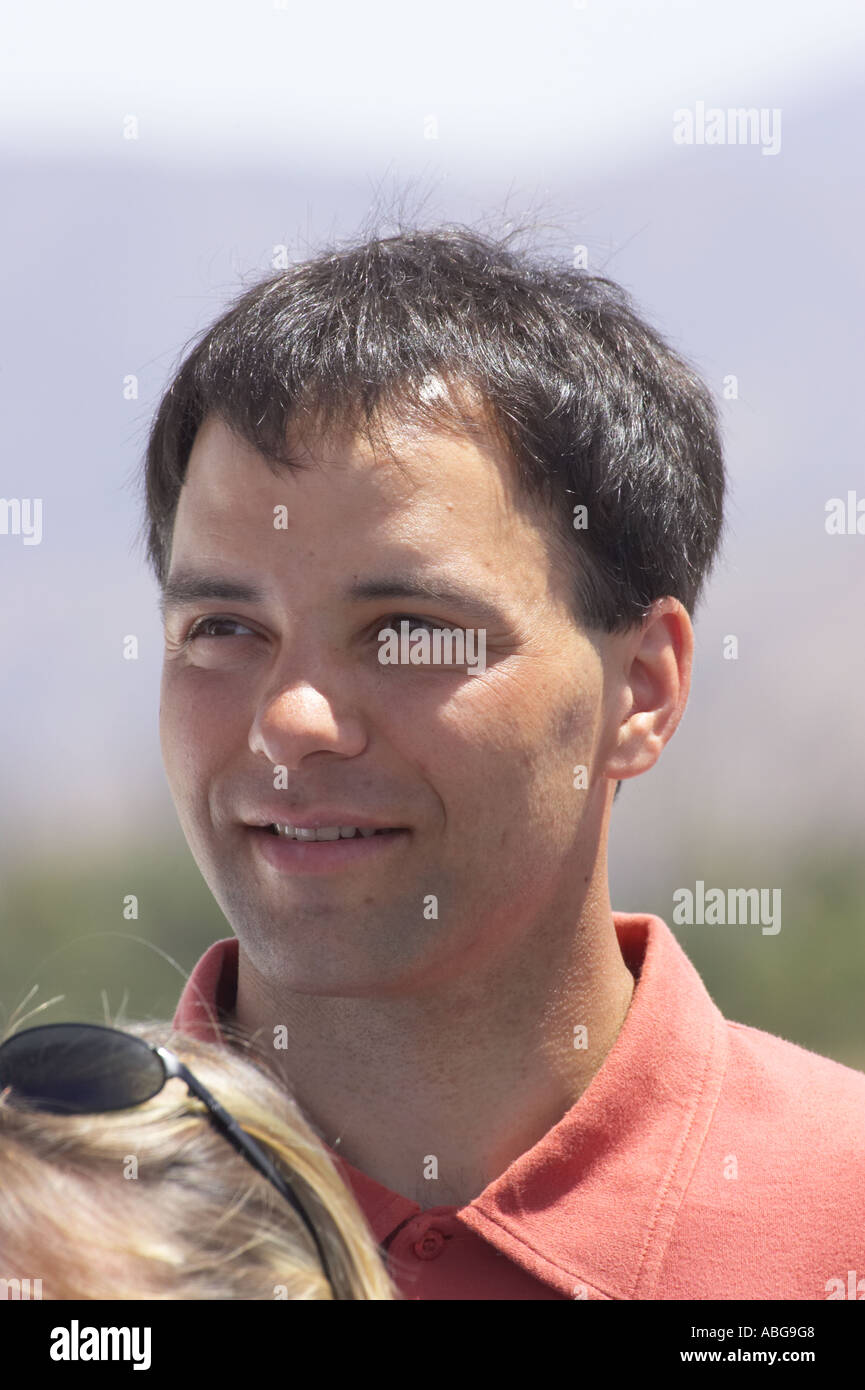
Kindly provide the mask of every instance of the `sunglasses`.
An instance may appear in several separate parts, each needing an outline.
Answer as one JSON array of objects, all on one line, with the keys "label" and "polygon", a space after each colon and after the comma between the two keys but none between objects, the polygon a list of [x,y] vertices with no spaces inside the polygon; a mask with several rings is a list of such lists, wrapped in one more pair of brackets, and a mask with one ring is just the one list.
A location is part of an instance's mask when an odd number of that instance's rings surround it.
[{"label": "sunglasses", "polygon": [[240,1126],[174,1053],[123,1031],[94,1024],[62,1023],[25,1029],[0,1044],[0,1090],[10,1089],[35,1109],[55,1114],[95,1114],[130,1109],[151,1099],[161,1091],[169,1078],[179,1078],[204,1105],[214,1126],[255,1169],[270,1182],[291,1205],[313,1238],[325,1274],[333,1291],[333,1282],[319,1235],[300,1202],[262,1148]]}]

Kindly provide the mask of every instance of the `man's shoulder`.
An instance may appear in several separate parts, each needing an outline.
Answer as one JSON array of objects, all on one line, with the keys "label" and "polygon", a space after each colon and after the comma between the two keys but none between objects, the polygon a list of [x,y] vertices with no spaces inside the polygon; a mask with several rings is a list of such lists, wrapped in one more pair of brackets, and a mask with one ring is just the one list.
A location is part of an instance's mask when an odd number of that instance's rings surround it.
[{"label": "man's shoulder", "polygon": [[722,1079],[700,1145],[698,1158],[687,1176],[656,1291],[650,1296],[672,1298],[784,1298],[825,1299],[854,1270],[865,1276],[865,1187],[861,1181],[865,1136],[865,1073],[755,1027],[724,1019],[727,1047]]},{"label": "man's shoulder", "polygon": [[[755,1027],[725,1019],[728,1048],[724,1077],[701,1157],[703,1175],[721,1172],[739,1179],[729,1185],[752,1212],[755,1207],[779,1214],[799,1204],[800,1210],[819,1211],[828,1225],[854,1218],[865,1226],[865,1191],[861,1179],[865,1139],[865,1073]],[[831,1217],[827,1205],[835,1209]]]},{"label": "man's shoulder", "polygon": [[814,1130],[819,1130],[824,1146],[840,1148],[854,1141],[859,1147],[865,1143],[865,1073],[764,1030],[732,1020],[725,1020],[729,1048],[724,1090],[738,1109],[756,1121],[761,1116],[775,1122],[795,1124],[796,1128],[789,1136],[791,1142],[811,1142]]}]

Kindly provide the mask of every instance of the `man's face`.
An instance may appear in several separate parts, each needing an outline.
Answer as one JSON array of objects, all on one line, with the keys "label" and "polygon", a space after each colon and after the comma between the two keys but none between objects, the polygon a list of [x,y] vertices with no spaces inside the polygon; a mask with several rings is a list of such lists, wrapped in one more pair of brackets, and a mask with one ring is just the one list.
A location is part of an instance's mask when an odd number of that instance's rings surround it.
[{"label": "man's face", "polygon": [[[302,992],[345,995],[396,994],[446,980],[502,956],[563,914],[575,925],[594,865],[609,783],[593,778],[616,741],[603,696],[607,642],[580,630],[568,604],[572,577],[550,544],[547,521],[517,493],[506,461],[465,438],[404,431],[395,443],[403,471],[360,440],[313,450],[311,467],[274,476],[257,453],[211,416],[198,431],[176,517],[168,582],[191,570],[259,589],[260,599],[201,598],[167,607],[160,726],[164,764],[183,830],[196,860],[254,972]],[[325,870],[276,864],[269,832],[248,822],[304,823],[320,807],[348,809],[347,826],[365,820],[406,832]],[[379,632],[405,618],[451,629],[485,629],[485,670],[470,675],[466,666],[381,664]],[[459,590],[464,597],[356,597],[352,588],[391,580]],[[574,766],[587,765],[592,790],[574,789]],[[202,635],[187,641],[196,622],[210,617]]]}]

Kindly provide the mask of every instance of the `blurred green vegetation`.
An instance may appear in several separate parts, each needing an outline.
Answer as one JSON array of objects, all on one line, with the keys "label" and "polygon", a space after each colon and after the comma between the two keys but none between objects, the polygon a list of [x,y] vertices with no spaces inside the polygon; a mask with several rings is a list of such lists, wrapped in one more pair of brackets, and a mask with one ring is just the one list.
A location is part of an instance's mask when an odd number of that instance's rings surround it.
[{"label": "blurred green vegetation", "polygon": [[[741,844],[709,847],[702,843],[677,847],[677,869],[664,868],[663,876],[632,910],[653,911],[667,922],[726,1018],[755,1027],[860,1070],[865,1070],[865,861],[860,846],[836,840],[832,844],[809,842],[800,846],[743,848]],[[781,930],[775,935],[763,935],[761,925],[674,925],[674,892],[681,887],[695,891],[696,879],[703,879],[706,894],[712,888],[777,888],[781,890]],[[692,877],[681,872],[685,862]]]},{"label": "blurred green vegetation", "polygon": [[[619,901],[613,884],[613,905],[618,910],[655,912],[670,925],[725,1016],[775,1034],[852,1067],[865,1070],[865,856],[852,844],[744,853],[741,846],[678,845],[674,864],[665,864],[635,904]],[[93,848],[91,855],[8,864],[0,876],[0,931],[3,944],[3,969],[0,987],[0,1032],[33,986],[38,988],[27,1009],[61,994],[64,999],[30,1021],[34,1023],[77,1019],[103,1022],[115,1019],[171,1019],[186,976],[212,940],[232,934],[182,839],[127,847]],[[782,891],[782,926],[777,936],[763,935],[759,925],[674,926],[673,893],[680,887],[694,888],[697,877],[711,887],[779,887]],[[124,898],[133,893],[138,899],[138,920],[124,919]]]},{"label": "blurred green vegetation", "polygon": [[[3,943],[3,969],[0,987],[0,1027],[7,1027],[11,1016],[34,985],[39,988],[26,1009],[62,994],[63,1000],[29,1021],[34,1024],[75,1019],[103,1023],[121,1016],[132,1021],[171,1019],[186,978],[209,943],[233,934],[182,839],[159,844],[150,840],[138,846],[114,846],[102,851],[95,845],[91,854],[6,866],[0,877],[0,937]],[[124,903],[129,894],[137,897],[137,921],[124,918]]]}]

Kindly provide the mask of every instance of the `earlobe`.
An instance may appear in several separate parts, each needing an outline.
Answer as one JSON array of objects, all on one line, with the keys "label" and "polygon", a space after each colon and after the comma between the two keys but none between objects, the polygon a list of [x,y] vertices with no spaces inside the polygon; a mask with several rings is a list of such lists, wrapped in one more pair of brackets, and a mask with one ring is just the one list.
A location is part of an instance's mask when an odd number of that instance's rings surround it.
[{"label": "earlobe", "polygon": [[612,780],[619,781],[638,776],[647,771],[657,762],[666,741],[658,738],[652,727],[652,716],[634,714],[621,726],[616,751],[607,761],[604,768],[605,775]]}]

